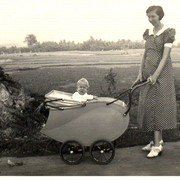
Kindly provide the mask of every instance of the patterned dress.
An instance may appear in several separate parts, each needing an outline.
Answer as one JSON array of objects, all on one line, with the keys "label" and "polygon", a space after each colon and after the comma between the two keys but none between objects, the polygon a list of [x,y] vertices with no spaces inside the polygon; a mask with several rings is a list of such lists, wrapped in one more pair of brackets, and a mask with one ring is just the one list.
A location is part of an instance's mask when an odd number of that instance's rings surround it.
[{"label": "patterned dress", "polygon": [[[138,109],[138,115],[137,120],[140,127],[141,128],[146,131],[156,131],[166,129],[171,129],[176,128],[177,120],[176,98],[175,93],[174,76],[171,59],[169,55],[167,62],[162,71],[159,77],[154,85],[148,84],[140,88],[139,104]],[[146,42],[145,43],[144,65],[142,71],[143,79],[146,79],[155,72],[162,58],[164,47],[172,44],[175,39],[175,29],[168,28],[155,35],[148,29],[144,32],[143,37]]]}]

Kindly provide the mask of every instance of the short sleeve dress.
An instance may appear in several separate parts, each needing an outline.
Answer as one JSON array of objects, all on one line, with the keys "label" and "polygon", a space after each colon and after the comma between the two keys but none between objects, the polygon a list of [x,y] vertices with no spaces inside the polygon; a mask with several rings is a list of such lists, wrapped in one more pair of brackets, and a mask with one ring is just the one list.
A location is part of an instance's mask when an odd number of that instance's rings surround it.
[{"label": "short sleeve dress", "polygon": [[[165,129],[171,129],[176,128],[177,122],[177,115],[176,98],[175,93],[174,76],[172,64],[170,55],[167,62],[162,71],[157,81],[154,85],[148,84],[140,88],[140,92],[139,101],[137,121],[139,125],[139,127],[146,131],[157,131]],[[149,28],[144,32],[143,37],[145,41],[144,64],[142,70],[143,79],[146,79],[155,72],[162,58],[164,47],[167,46],[171,47],[173,42],[175,39],[175,29],[171,28],[162,28],[155,36]]]}]

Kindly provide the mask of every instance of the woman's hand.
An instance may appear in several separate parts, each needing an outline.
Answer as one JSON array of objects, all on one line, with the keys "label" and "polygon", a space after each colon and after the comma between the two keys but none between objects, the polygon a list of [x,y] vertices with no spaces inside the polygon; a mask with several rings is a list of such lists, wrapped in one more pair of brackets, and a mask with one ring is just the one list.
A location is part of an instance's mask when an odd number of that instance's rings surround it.
[{"label": "woman's hand", "polygon": [[148,79],[148,81],[150,81],[153,86],[157,81],[158,77],[156,74],[151,75]]},{"label": "woman's hand", "polygon": [[139,73],[137,79],[138,81],[142,81],[142,73]]},{"label": "woman's hand", "polygon": [[131,88],[139,81],[142,81],[142,73],[139,73],[137,78],[132,85]]}]

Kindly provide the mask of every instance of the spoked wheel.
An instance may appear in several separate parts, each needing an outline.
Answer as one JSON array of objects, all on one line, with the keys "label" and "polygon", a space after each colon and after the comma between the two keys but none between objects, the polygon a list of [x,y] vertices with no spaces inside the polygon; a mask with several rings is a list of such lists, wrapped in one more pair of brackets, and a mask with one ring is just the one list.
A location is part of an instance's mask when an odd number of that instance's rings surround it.
[{"label": "spoked wheel", "polygon": [[115,149],[112,143],[108,141],[104,140],[100,140],[95,142],[91,145],[91,147],[90,151],[92,159],[98,164],[107,164],[111,162],[115,155]]},{"label": "spoked wheel", "polygon": [[79,142],[75,141],[68,141],[63,144],[62,145],[60,150],[60,154],[63,161],[68,164],[72,165],[75,164],[79,164],[82,160],[84,153],[84,148]]}]

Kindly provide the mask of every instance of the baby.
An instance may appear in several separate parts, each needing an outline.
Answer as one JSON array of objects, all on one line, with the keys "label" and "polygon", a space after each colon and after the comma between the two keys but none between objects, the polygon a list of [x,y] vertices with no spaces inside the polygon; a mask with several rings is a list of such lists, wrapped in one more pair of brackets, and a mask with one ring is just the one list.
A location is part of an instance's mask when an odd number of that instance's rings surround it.
[{"label": "baby", "polygon": [[89,82],[86,80],[88,79],[82,78],[79,80],[78,79],[77,86],[77,92],[75,92],[72,96],[73,100],[75,100],[81,102],[86,102],[88,100],[96,99],[97,97],[92,95],[88,95],[87,93],[89,86]]}]

